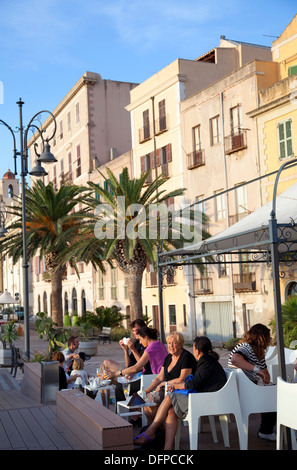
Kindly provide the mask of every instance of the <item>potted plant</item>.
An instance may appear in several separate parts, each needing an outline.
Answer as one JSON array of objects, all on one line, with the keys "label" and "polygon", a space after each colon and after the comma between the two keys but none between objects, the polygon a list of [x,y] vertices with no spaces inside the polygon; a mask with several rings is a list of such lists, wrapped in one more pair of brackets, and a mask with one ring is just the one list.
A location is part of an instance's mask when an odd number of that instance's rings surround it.
[{"label": "potted plant", "polygon": [[71,325],[71,319],[68,311],[66,311],[64,317],[64,322],[63,322],[65,327],[70,327]]},{"label": "potted plant", "polygon": [[78,316],[77,311],[73,311],[72,316],[72,326],[77,326],[79,321],[79,320]]},{"label": "potted plant", "polygon": [[14,322],[10,322],[5,324],[4,330],[0,337],[2,348],[0,348],[0,364],[6,366],[11,366],[12,360],[12,356],[11,349],[12,341],[17,339],[18,336]]},{"label": "potted plant", "polygon": [[93,330],[88,323],[83,323],[80,325],[79,340],[79,347],[78,352],[84,352],[86,355],[91,356],[96,355],[97,351],[97,344],[98,344],[97,340],[93,340],[92,338],[92,334]]},{"label": "potted plant", "polygon": [[39,312],[37,320],[35,322],[35,326],[36,330],[41,340],[45,334],[48,344],[48,351],[45,353],[47,358],[49,359],[54,351],[60,350],[60,348],[65,348],[67,341],[71,334],[70,330],[65,330],[62,328],[58,327],[56,323],[54,323],[51,317],[48,317],[46,312]]}]

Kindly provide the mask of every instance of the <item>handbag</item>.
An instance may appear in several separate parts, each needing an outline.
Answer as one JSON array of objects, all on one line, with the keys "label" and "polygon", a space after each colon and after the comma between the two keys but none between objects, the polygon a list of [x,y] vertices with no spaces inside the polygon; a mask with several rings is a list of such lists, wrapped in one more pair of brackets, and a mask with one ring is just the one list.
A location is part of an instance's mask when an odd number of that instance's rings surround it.
[{"label": "handbag", "polygon": [[[191,393],[196,393],[196,389],[177,389],[172,393],[178,393],[186,395],[189,395]],[[192,380],[193,378],[193,374],[190,374],[190,375],[186,377],[185,382],[186,384],[187,380]]]}]

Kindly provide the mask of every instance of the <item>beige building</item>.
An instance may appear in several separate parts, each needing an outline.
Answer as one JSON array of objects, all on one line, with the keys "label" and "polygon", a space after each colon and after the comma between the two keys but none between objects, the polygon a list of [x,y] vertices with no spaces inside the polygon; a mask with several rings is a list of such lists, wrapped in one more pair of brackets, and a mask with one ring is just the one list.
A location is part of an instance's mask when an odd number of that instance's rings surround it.
[{"label": "beige building", "polygon": [[[199,154],[198,161],[193,161],[193,137],[197,145],[201,135],[192,135],[192,128],[203,122],[203,132],[209,133],[209,119],[220,114],[220,91],[233,87],[230,77],[220,90],[219,85],[221,79],[238,70],[253,59],[264,61],[271,61],[271,52],[269,48],[230,41],[222,37],[220,46],[210,51],[194,61],[179,59],[169,65],[131,91],[131,101],[127,107],[131,115],[133,163],[134,174],[139,175],[145,171],[152,169],[148,181],[162,173],[170,178],[166,184],[167,190],[187,188],[185,196],[179,200],[171,201],[176,209],[184,207],[201,195],[218,190],[225,186],[224,173],[218,174],[214,171],[219,161],[221,169],[222,154],[221,145],[216,147],[216,152],[211,148],[212,156],[202,152]],[[164,277],[163,303],[165,331],[176,330],[183,332],[187,339],[191,339],[201,327],[199,323],[200,313],[194,310],[192,283],[188,278],[189,274],[179,270]],[[143,298],[144,312],[153,319],[154,326],[159,327],[159,305],[156,273],[151,265],[147,270],[143,282]],[[234,83],[243,79],[249,72],[254,76],[258,75],[258,81],[263,82],[262,73],[269,71],[263,61],[263,67],[258,70],[251,69],[234,79]],[[199,190],[198,181],[199,170],[195,169],[205,158],[213,163],[207,163],[204,183]],[[202,115],[196,100],[200,100],[195,94],[201,90],[202,99],[209,102],[206,106],[202,103],[203,110]],[[237,106],[241,101],[238,90],[232,98],[233,106]],[[190,123],[186,122],[186,107],[193,108]],[[236,168],[236,156],[230,158],[230,171]],[[252,77],[249,84],[253,86],[254,100],[256,105],[256,84]],[[209,90],[208,85],[215,83],[213,90]],[[208,93],[217,95],[208,100]],[[226,99],[231,99],[231,91]],[[237,121],[237,129],[242,125]]]},{"label": "beige building", "polygon": [[[258,98],[258,104],[248,114],[251,120],[256,123],[257,131],[257,139],[259,151],[260,171],[262,175],[273,173],[279,169],[282,164],[292,160],[296,157],[297,137],[297,23],[297,14],[280,35],[278,39],[273,42],[272,47],[273,60],[277,69],[277,78],[274,83],[259,91]],[[288,267],[282,262],[281,294],[283,303],[290,295],[297,294],[297,271],[294,263]],[[297,181],[297,165],[285,170],[281,174],[277,190],[278,195]],[[275,174],[262,180],[261,187],[263,202],[271,201],[274,187]],[[270,298],[271,310],[273,307],[272,298]]]},{"label": "beige building", "polygon": [[[86,72],[53,111],[57,127],[55,136],[50,142],[52,152],[57,160],[54,164],[44,166],[49,175],[43,177],[45,185],[52,180],[55,187],[72,182],[79,185],[87,185],[88,181],[100,182],[97,168],[104,169],[104,165],[109,164],[116,169],[119,161],[126,164],[129,160],[129,151],[131,147],[131,135],[129,114],[125,108],[129,101],[130,92],[137,84],[105,80],[97,73]],[[97,281],[99,281],[98,273],[94,273],[91,265],[79,263],[80,279],[68,265],[63,282],[63,311],[76,312],[80,315],[84,310],[91,310],[102,303],[99,299]],[[33,309],[34,313],[41,311],[51,312],[51,290],[47,274],[44,270],[44,260],[38,256],[32,261],[33,271]],[[39,145],[37,149],[41,148],[40,138],[35,134],[28,143],[32,167],[36,157],[33,147],[35,140]],[[46,131],[44,136],[49,138],[53,135],[54,127],[53,118],[49,117],[42,126]],[[128,151],[128,156],[117,158]]]}]

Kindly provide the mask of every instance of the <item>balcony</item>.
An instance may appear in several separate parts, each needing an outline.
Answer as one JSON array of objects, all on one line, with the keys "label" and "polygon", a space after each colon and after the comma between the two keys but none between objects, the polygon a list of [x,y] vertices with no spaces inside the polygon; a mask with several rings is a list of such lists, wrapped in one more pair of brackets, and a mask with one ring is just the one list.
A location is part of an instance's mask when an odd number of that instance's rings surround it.
[{"label": "balcony", "polygon": [[233,277],[233,281],[234,291],[239,293],[242,292],[252,292],[256,291],[256,277],[255,273],[243,273],[241,274],[234,274]]},{"label": "balcony", "polygon": [[213,292],[213,279],[209,277],[200,277],[202,278],[194,279],[194,295],[201,295],[212,294]]},{"label": "balcony", "polygon": [[205,165],[205,154],[204,150],[201,150],[197,151],[197,150],[187,155],[188,159],[188,169],[193,169],[203,165]]},{"label": "balcony", "polygon": [[150,125],[146,125],[139,129],[139,143],[142,143],[150,139],[152,136],[151,126]]},{"label": "balcony", "polygon": [[225,152],[228,156],[230,154],[244,149],[247,148],[247,130],[245,129],[239,129],[237,134],[232,134],[226,137],[225,138]]}]

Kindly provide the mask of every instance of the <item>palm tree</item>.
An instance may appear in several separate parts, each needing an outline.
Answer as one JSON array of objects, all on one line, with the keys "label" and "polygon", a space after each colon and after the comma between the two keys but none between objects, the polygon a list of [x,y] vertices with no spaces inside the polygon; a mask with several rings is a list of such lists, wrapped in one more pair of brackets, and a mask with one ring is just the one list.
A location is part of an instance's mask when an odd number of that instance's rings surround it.
[{"label": "palm tree", "polygon": [[[29,261],[37,253],[44,257],[45,263],[45,269],[51,283],[52,299],[52,314],[53,320],[59,326],[63,326],[62,301],[62,279],[67,265],[60,262],[60,255],[69,245],[69,240],[75,240],[81,228],[82,220],[86,214],[86,208],[75,212],[76,205],[84,200],[86,189],[75,185],[64,185],[56,192],[52,183],[45,185],[42,181],[37,181],[32,188],[27,188],[25,194],[26,204],[27,253]],[[14,263],[23,256],[22,233],[22,214],[21,203],[7,211],[12,216],[9,228],[12,233],[0,242],[0,252],[7,254],[12,257]],[[69,263],[77,270],[75,258],[70,258]],[[97,265],[100,265],[99,257],[100,248],[97,244]],[[63,235],[66,231],[69,235],[67,240]],[[20,202],[20,197],[16,197],[17,201]]]},{"label": "palm tree", "polygon": [[[98,199],[91,197],[84,200],[91,208],[96,209],[91,225],[86,229],[90,234],[93,230],[96,236],[92,239],[81,236],[77,244],[71,246],[68,255],[68,260],[74,255],[83,259],[87,253],[90,260],[96,254],[97,246],[104,241],[104,256],[106,260],[116,260],[117,265],[125,274],[130,305],[131,320],[143,317],[142,306],[142,281],[143,273],[149,262],[156,267],[156,249],[160,244],[162,237],[162,227],[168,229],[164,243],[164,249],[174,246],[180,246],[183,241],[183,237],[179,237],[181,230],[181,223],[167,223],[163,224],[164,217],[157,211],[155,204],[167,204],[170,199],[183,194],[185,189],[179,189],[167,192],[162,188],[168,179],[160,175],[151,184],[146,185],[149,171],[138,178],[129,179],[128,168],[124,168],[119,180],[115,177],[111,170],[107,168],[107,178],[100,172],[105,180],[105,187],[101,187],[92,182],[88,183],[105,202],[98,205]],[[153,231],[153,237],[149,231],[149,224],[153,219],[154,227],[160,226],[158,230]]]}]

